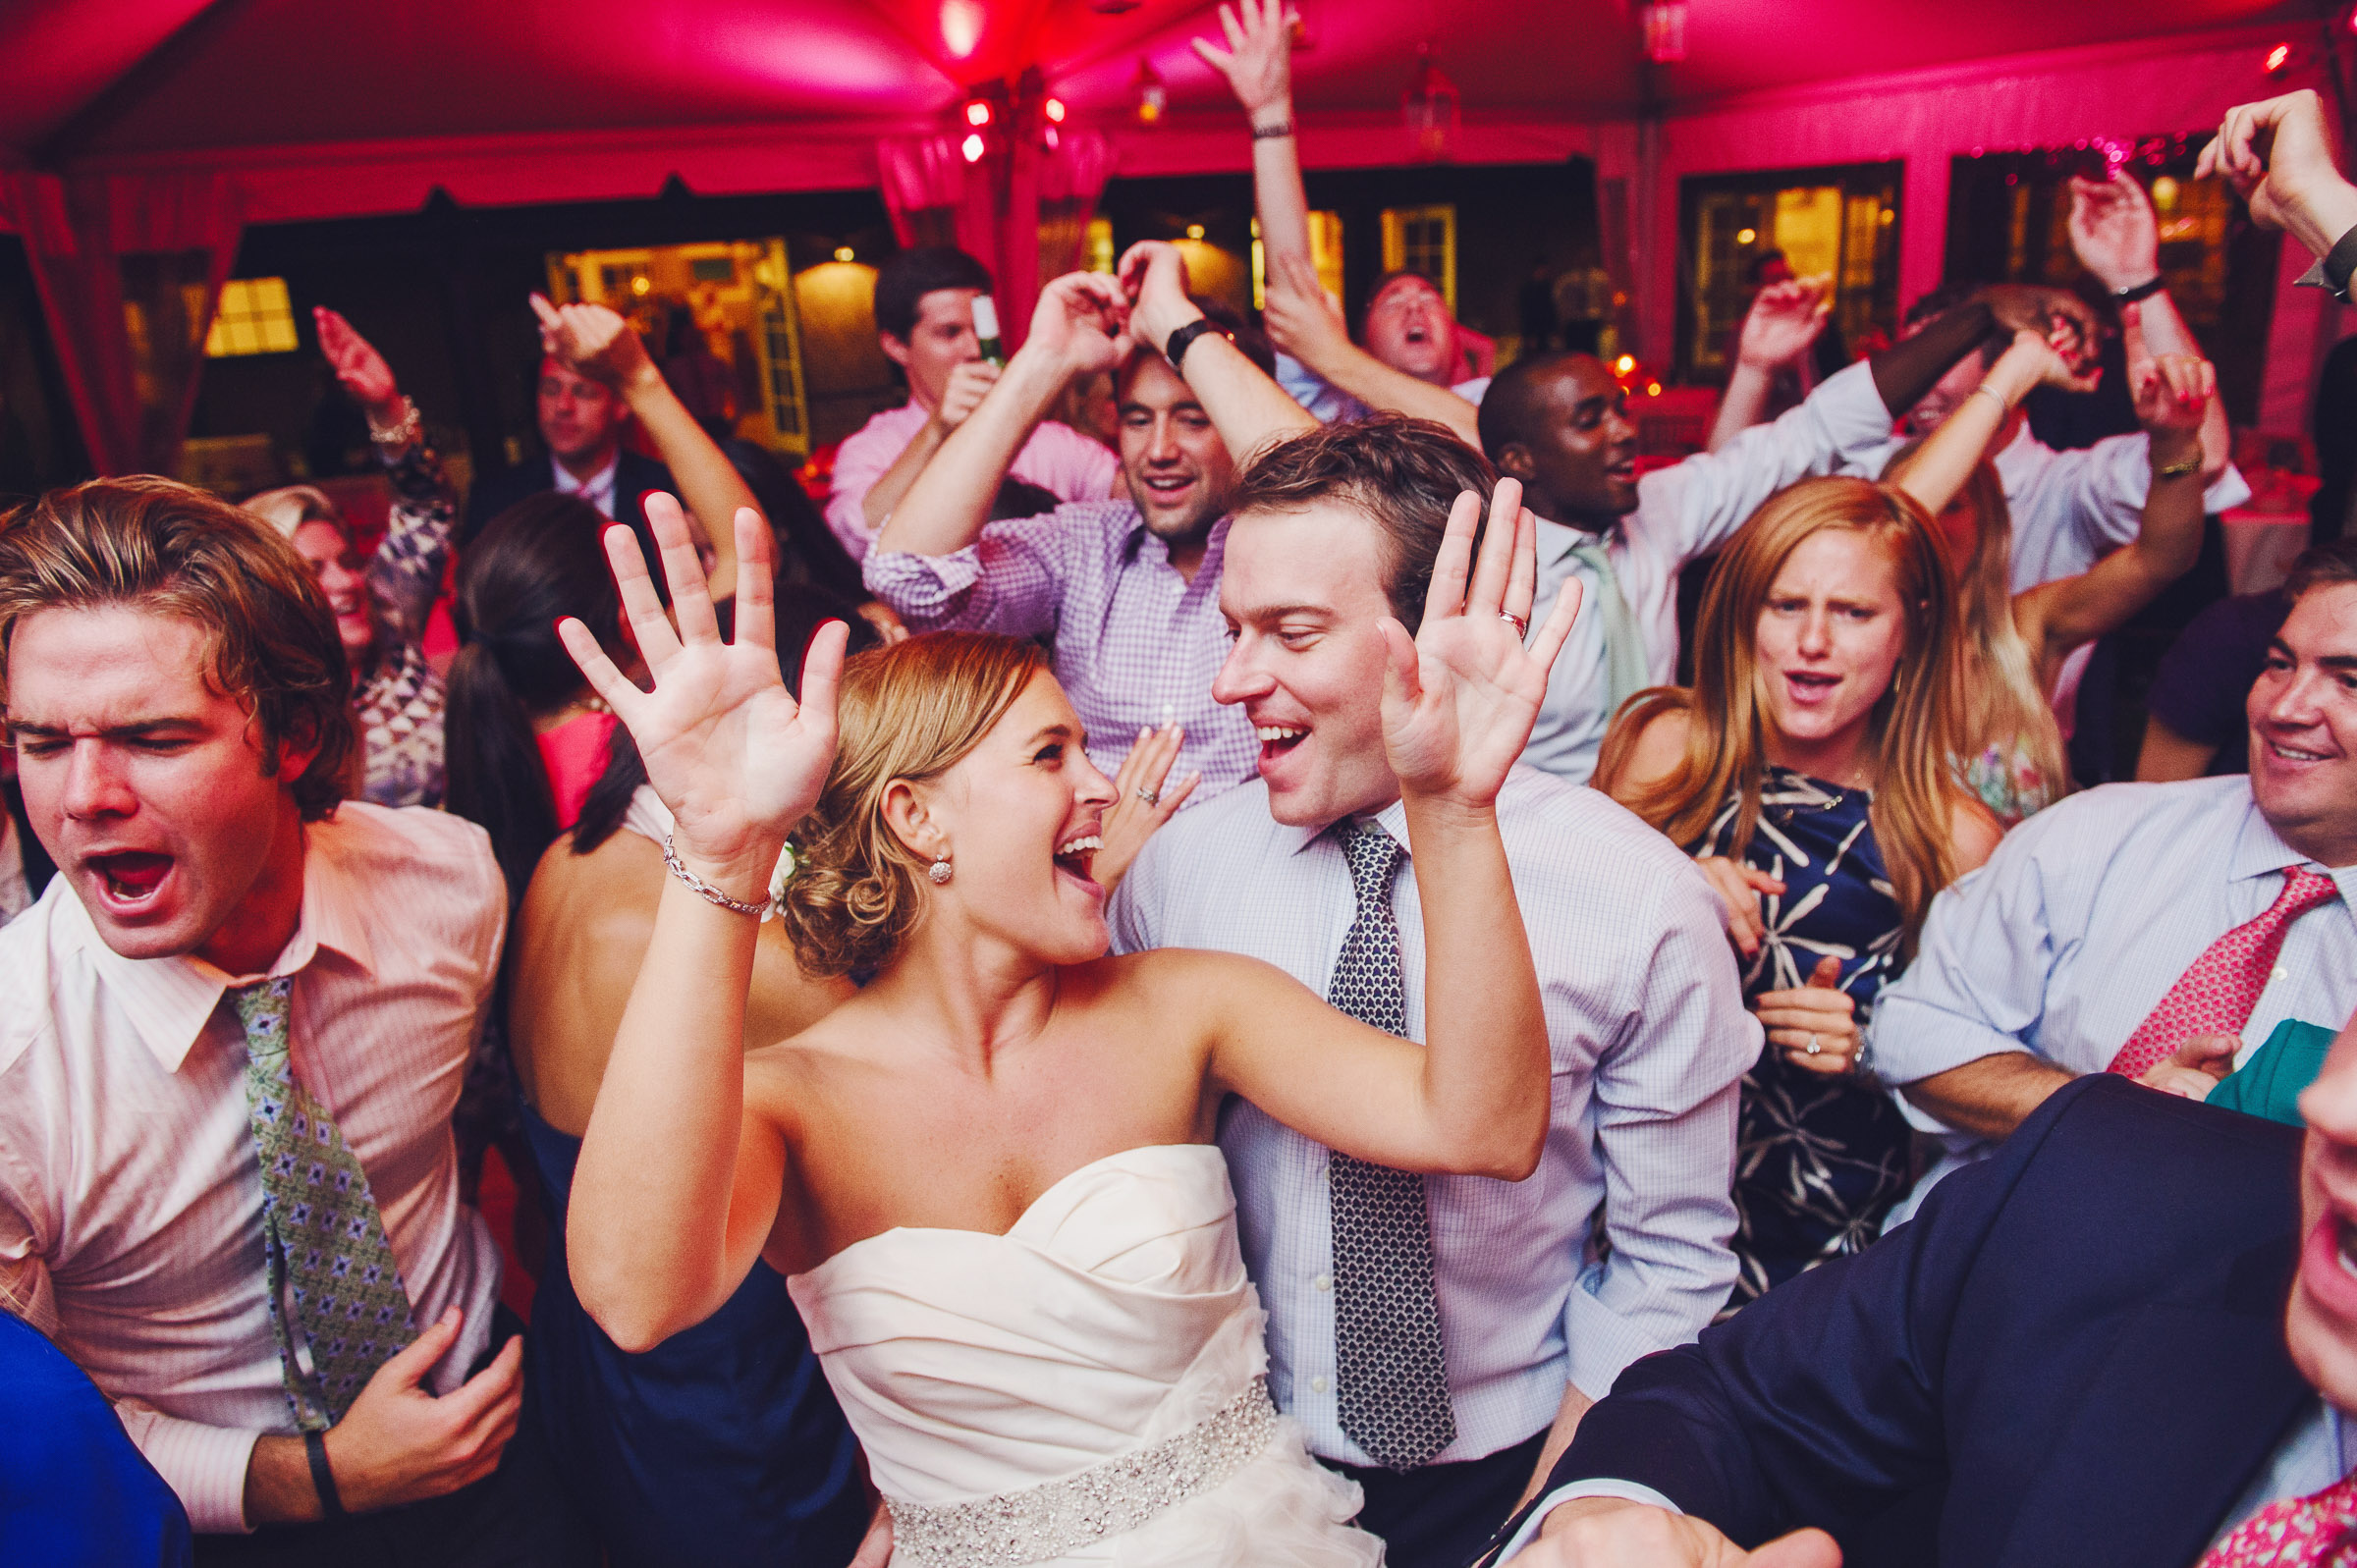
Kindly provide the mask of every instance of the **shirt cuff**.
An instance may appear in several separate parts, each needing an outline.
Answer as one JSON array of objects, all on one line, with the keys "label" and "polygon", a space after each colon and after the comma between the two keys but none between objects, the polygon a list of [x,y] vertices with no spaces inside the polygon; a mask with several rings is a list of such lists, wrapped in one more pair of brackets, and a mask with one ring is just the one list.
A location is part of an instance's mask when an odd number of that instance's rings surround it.
[{"label": "shirt cuff", "polygon": [[241,1534],[248,1530],[244,1511],[246,1482],[252,1451],[262,1432],[218,1427],[162,1414],[133,1399],[116,1404],[117,1414],[132,1440],[179,1497],[193,1531],[199,1534]]},{"label": "shirt cuff", "polygon": [[1682,1511],[1667,1497],[1654,1489],[1636,1483],[1601,1478],[1568,1484],[1546,1494],[1502,1550],[1497,1560],[1501,1564],[1512,1558],[1536,1538],[1546,1519],[1555,1508],[1572,1501],[1593,1497],[1609,1497],[1654,1506],[1682,1517]]},{"label": "shirt cuff", "polygon": [[863,563],[863,580],[869,591],[904,618],[929,618],[949,614],[952,599],[970,590],[981,578],[982,568],[978,545],[970,545],[945,556],[926,556],[901,551],[871,549]]}]

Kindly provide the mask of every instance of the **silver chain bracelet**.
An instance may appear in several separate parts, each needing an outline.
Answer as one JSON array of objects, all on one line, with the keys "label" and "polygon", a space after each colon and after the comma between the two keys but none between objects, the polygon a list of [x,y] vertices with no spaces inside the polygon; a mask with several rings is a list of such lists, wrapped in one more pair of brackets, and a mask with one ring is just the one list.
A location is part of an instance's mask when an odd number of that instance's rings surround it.
[{"label": "silver chain bracelet", "polygon": [[370,423],[370,439],[379,447],[388,451],[397,451],[406,447],[418,436],[421,428],[420,414],[414,401],[404,397],[405,411],[403,417],[391,427],[379,429]]},{"label": "silver chain bracelet", "polygon": [[748,902],[737,900],[689,871],[678,855],[671,835],[667,834],[663,847],[664,861],[668,870],[691,891],[708,902],[732,912],[766,919],[773,910],[774,901]]}]

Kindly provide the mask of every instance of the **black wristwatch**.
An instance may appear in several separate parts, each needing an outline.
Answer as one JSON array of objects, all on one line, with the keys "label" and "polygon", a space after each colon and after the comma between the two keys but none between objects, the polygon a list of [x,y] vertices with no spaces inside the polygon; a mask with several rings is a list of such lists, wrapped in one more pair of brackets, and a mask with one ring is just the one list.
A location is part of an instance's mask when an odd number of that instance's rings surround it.
[{"label": "black wristwatch", "polygon": [[1200,317],[1172,332],[1163,352],[1174,370],[1182,373],[1181,366],[1183,357],[1193,343],[1204,335],[1216,333],[1232,343],[1234,337],[1208,317]]},{"label": "black wristwatch", "polygon": [[2157,275],[2146,282],[2128,288],[2112,291],[2112,297],[2115,302],[2123,304],[2140,301],[2162,292],[2165,287],[2165,277]]}]

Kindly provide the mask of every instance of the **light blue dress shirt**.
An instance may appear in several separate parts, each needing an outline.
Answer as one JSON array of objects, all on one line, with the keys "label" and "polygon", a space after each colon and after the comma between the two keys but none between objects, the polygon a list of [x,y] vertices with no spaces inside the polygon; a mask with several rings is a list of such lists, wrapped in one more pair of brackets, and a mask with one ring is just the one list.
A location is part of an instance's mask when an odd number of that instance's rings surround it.
[{"label": "light blue dress shirt", "polygon": [[[1879,1000],[1869,1039],[1873,1066],[1886,1082],[1902,1086],[2000,1052],[2029,1052],[2074,1074],[2102,1071],[2186,969],[2223,934],[2263,913],[2278,897],[2286,868],[2311,863],[2282,841],[2260,814],[2245,775],[2170,784],[2120,784],[2085,791],[2040,813],[2008,835],[1986,864],[1939,894],[1929,912],[1914,962]],[[2275,967],[2242,1032],[2246,1056],[2286,1017],[2339,1026],[2357,1007],[2357,868],[2329,869],[2342,895],[2290,923]],[[1949,1152],[1890,1222],[1905,1218],[1936,1179],[1993,1147],[1922,1112],[1899,1098],[1914,1124],[1941,1136]]]},{"label": "light blue dress shirt", "polygon": [[[1731,1182],[1738,1080],[1761,1051],[1761,1027],[1745,1009],[1719,901],[1696,868],[1666,839],[1604,795],[1524,767],[1514,769],[1498,801],[1500,824],[1544,1000],[1553,1055],[1552,1124],[1538,1172],[1520,1184],[1472,1176],[1427,1178],[1438,1300],[1457,1436],[1436,1461],[1473,1460],[1525,1440],[1553,1422],[1567,1379],[1600,1398],[1629,1362],[1692,1338],[1725,1302],[1733,1280]],[[1266,785],[1256,779],[1177,819],[1151,838],[1109,909],[1117,951],[1173,946],[1237,951],[1277,964],[1323,997],[1356,906],[1344,853],[1327,834],[1271,820]],[[1332,1461],[1369,1463],[1338,1422],[1327,1149],[1233,1101],[1220,1126],[1237,1196],[1243,1255],[1270,1316],[1271,1393],[1304,1427],[1312,1451]],[[1425,1019],[1424,946],[1412,845],[1395,888],[1408,1036],[1420,1039]],[[1404,844],[1404,810],[1396,802],[1376,819]]]}]

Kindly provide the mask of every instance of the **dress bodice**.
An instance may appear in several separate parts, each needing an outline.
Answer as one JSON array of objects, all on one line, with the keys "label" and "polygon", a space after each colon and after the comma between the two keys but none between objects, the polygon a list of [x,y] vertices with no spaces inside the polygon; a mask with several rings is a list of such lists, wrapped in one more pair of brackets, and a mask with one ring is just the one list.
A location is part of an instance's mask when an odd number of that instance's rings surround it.
[{"label": "dress bodice", "polygon": [[1214,1145],[1159,1145],[1125,1150],[1077,1168],[1044,1192],[1005,1234],[901,1227],[857,1242],[788,1284],[893,1515],[896,1568],[1053,1563],[1058,1568],[1380,1568],[1382,1543],[1346,1525],[1359,1506],[1359,1488],[1317,1465],[1267,1401],[1263,1312],[1242,1264],[1226,1162]]},{"label": "dress bodice", "polygon": [[840,1398],[869,1453],[878,1487],[890,1497],[926,1505],[1014,1490],[1059,1478],[1184,1431],[1215,1415],[1264,1370],[1260,1309],[1240,1259],[1226,1162],[1213,1145],[1132,1148],[1076,1169],[1044,1192],[1005,1235],[951,1229],[897,1228],[856,1243],[788,1283]]}]

